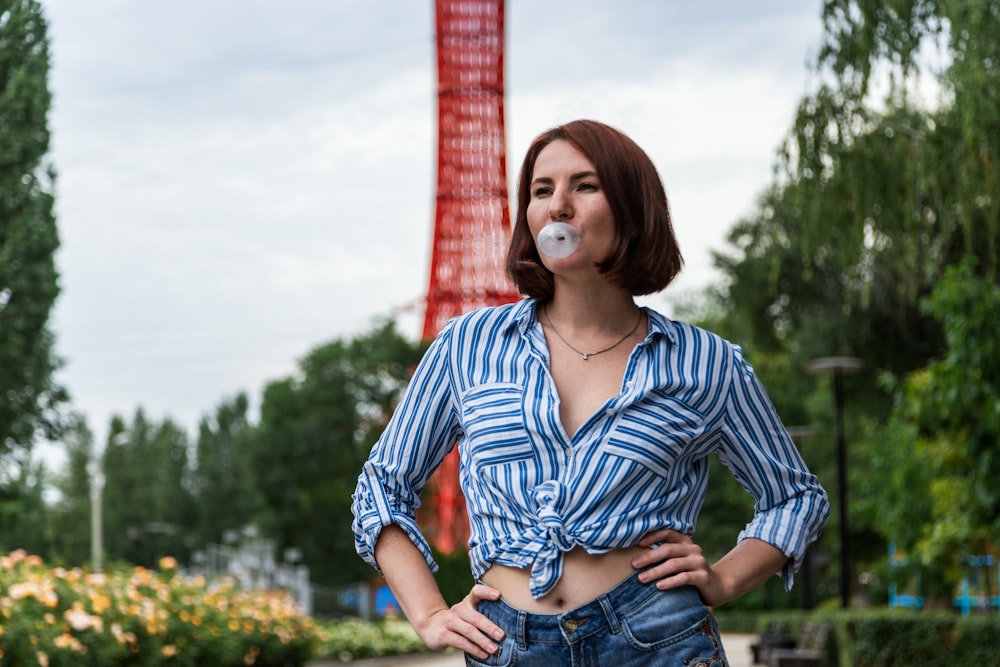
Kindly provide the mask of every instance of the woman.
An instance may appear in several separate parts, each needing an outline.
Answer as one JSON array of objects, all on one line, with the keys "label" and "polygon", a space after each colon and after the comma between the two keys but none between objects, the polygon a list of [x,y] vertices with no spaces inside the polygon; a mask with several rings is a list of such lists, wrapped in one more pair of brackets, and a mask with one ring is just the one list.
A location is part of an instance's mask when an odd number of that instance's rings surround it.
[{"label": "woman", "polygon": [[[360,475],[354,507],[358,552],[384,575],[411,624],[431,649],[460,648],[470,665],[727,665],[711,608],[738,597],[780,571],[787,589],[808,545],[817,538],[830,510],[826,494],[806,468],[740,349],[718,337],[636,305],[633,297],[665,289],[683,263],[673,232],[664,187],[649,157],[628,137],[607,125],[582,119],[546,131],[531,144],[520,172],[517,211],[507,263],[511,279],[528,298],[517,304],[479,310],[450,320],[429,348],[394,415]],[[477,583],[462,602],[448,608],[433,579],[435,564],[413,518],[418,496],[429,476],[456,442],[460,453],[460,478],[470,517],[470,560]],[[692,538],[707,484],[707,456],[716,453],[756,500],[754,517],[725,558],[710,564]]]}]

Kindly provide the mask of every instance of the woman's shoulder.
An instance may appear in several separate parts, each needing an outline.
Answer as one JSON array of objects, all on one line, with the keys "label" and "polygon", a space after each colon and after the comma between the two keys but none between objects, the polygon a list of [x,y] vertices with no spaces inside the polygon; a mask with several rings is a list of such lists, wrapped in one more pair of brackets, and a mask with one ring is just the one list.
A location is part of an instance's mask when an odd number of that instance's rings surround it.
[{"label": "woman's shoulder", "polygon": [[728,356],[739,353],[741,347],[718,334],[702,327],[688,322],[672,319],[654,310],[649,310],[650,316],[654,329],[659,329],[677,350],[687,354],[701,354],[722,353]]},{"label": "woman's shoulder", "polygon": [[463,332],[485,328],[491,329],[511,327],[520,323],[528,317],[533,317],[533,299],[524,299],[520,301],[493,306],[481,307],[456,316],[450,319],[441,332]]}]

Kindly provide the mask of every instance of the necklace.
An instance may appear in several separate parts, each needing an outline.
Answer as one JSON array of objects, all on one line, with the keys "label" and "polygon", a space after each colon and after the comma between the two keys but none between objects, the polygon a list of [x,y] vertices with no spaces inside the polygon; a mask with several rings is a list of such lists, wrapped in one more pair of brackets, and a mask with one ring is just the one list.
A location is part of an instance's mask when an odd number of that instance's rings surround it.
[{"label": "necklace", "polygon": [[631,330],[610,346],[604,348],[593,352],[585,352],[580,350],[575,347],[557,330],[552,321],[548,312],[547,306],[544,311],[545,318],[549,326],[556,335],[569,349],[578,354],[586,361],[591,357],[598,355],[611,350],[617,347],[632,335],[638,328],[642,318],[642,313],[641,309],[637,309],[638,318]]}]

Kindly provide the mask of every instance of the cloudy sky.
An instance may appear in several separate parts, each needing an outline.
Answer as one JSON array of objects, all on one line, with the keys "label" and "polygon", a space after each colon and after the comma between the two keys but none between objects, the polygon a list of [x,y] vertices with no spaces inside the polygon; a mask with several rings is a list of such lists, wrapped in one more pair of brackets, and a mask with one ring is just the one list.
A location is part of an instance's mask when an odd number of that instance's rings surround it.
[{"label": "cloudy sky", "polygon": [[[293,374],[298,360],[316,345],[367,330],[374,321],[418,301],[426,289],[432,229],[436,128],[433,1],[429,0],[195,0],[41,0],[50,21],[53,161],[58,172],[57,211],[63,245],[57,257],[63,288],[52,323],[65,365],[60,377],[101,441],[112,413],[130,417],[140,405],[152,419],[172,418],[191,430],[223,400],[245,390],[255,407],[266,382]],[[514,172],[531,137],[554,124],[582,116],[602,120],[624,129],[648,151],[664,178],[687,265],[676,285],[648,301],[669,313],[671,295],[697,290],[713,281],[709,251],[723,247],[726,230],[749,209],[769,179],[775,151],[790,122],[796,103],[810,85],[808,70],[821,38],[820,0],[510,0],[507,4],[506,99],[508,166]],[[403,332],[416,338],[422,314],[412,311],[399,319]]]}]

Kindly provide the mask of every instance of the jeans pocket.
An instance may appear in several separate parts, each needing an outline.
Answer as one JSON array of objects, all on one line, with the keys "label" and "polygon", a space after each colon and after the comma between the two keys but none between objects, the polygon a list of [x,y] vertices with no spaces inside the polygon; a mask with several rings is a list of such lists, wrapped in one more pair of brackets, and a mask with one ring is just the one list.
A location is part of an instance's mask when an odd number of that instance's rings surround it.
[{"label": "jeans pocket", "polygon": [[465,652],[465,664],[470,667],[512,667],[515,663],[515,653],[517,649],[517,645],[509,635],[500,643],[499,650],[483,659],[476,658]]}]

